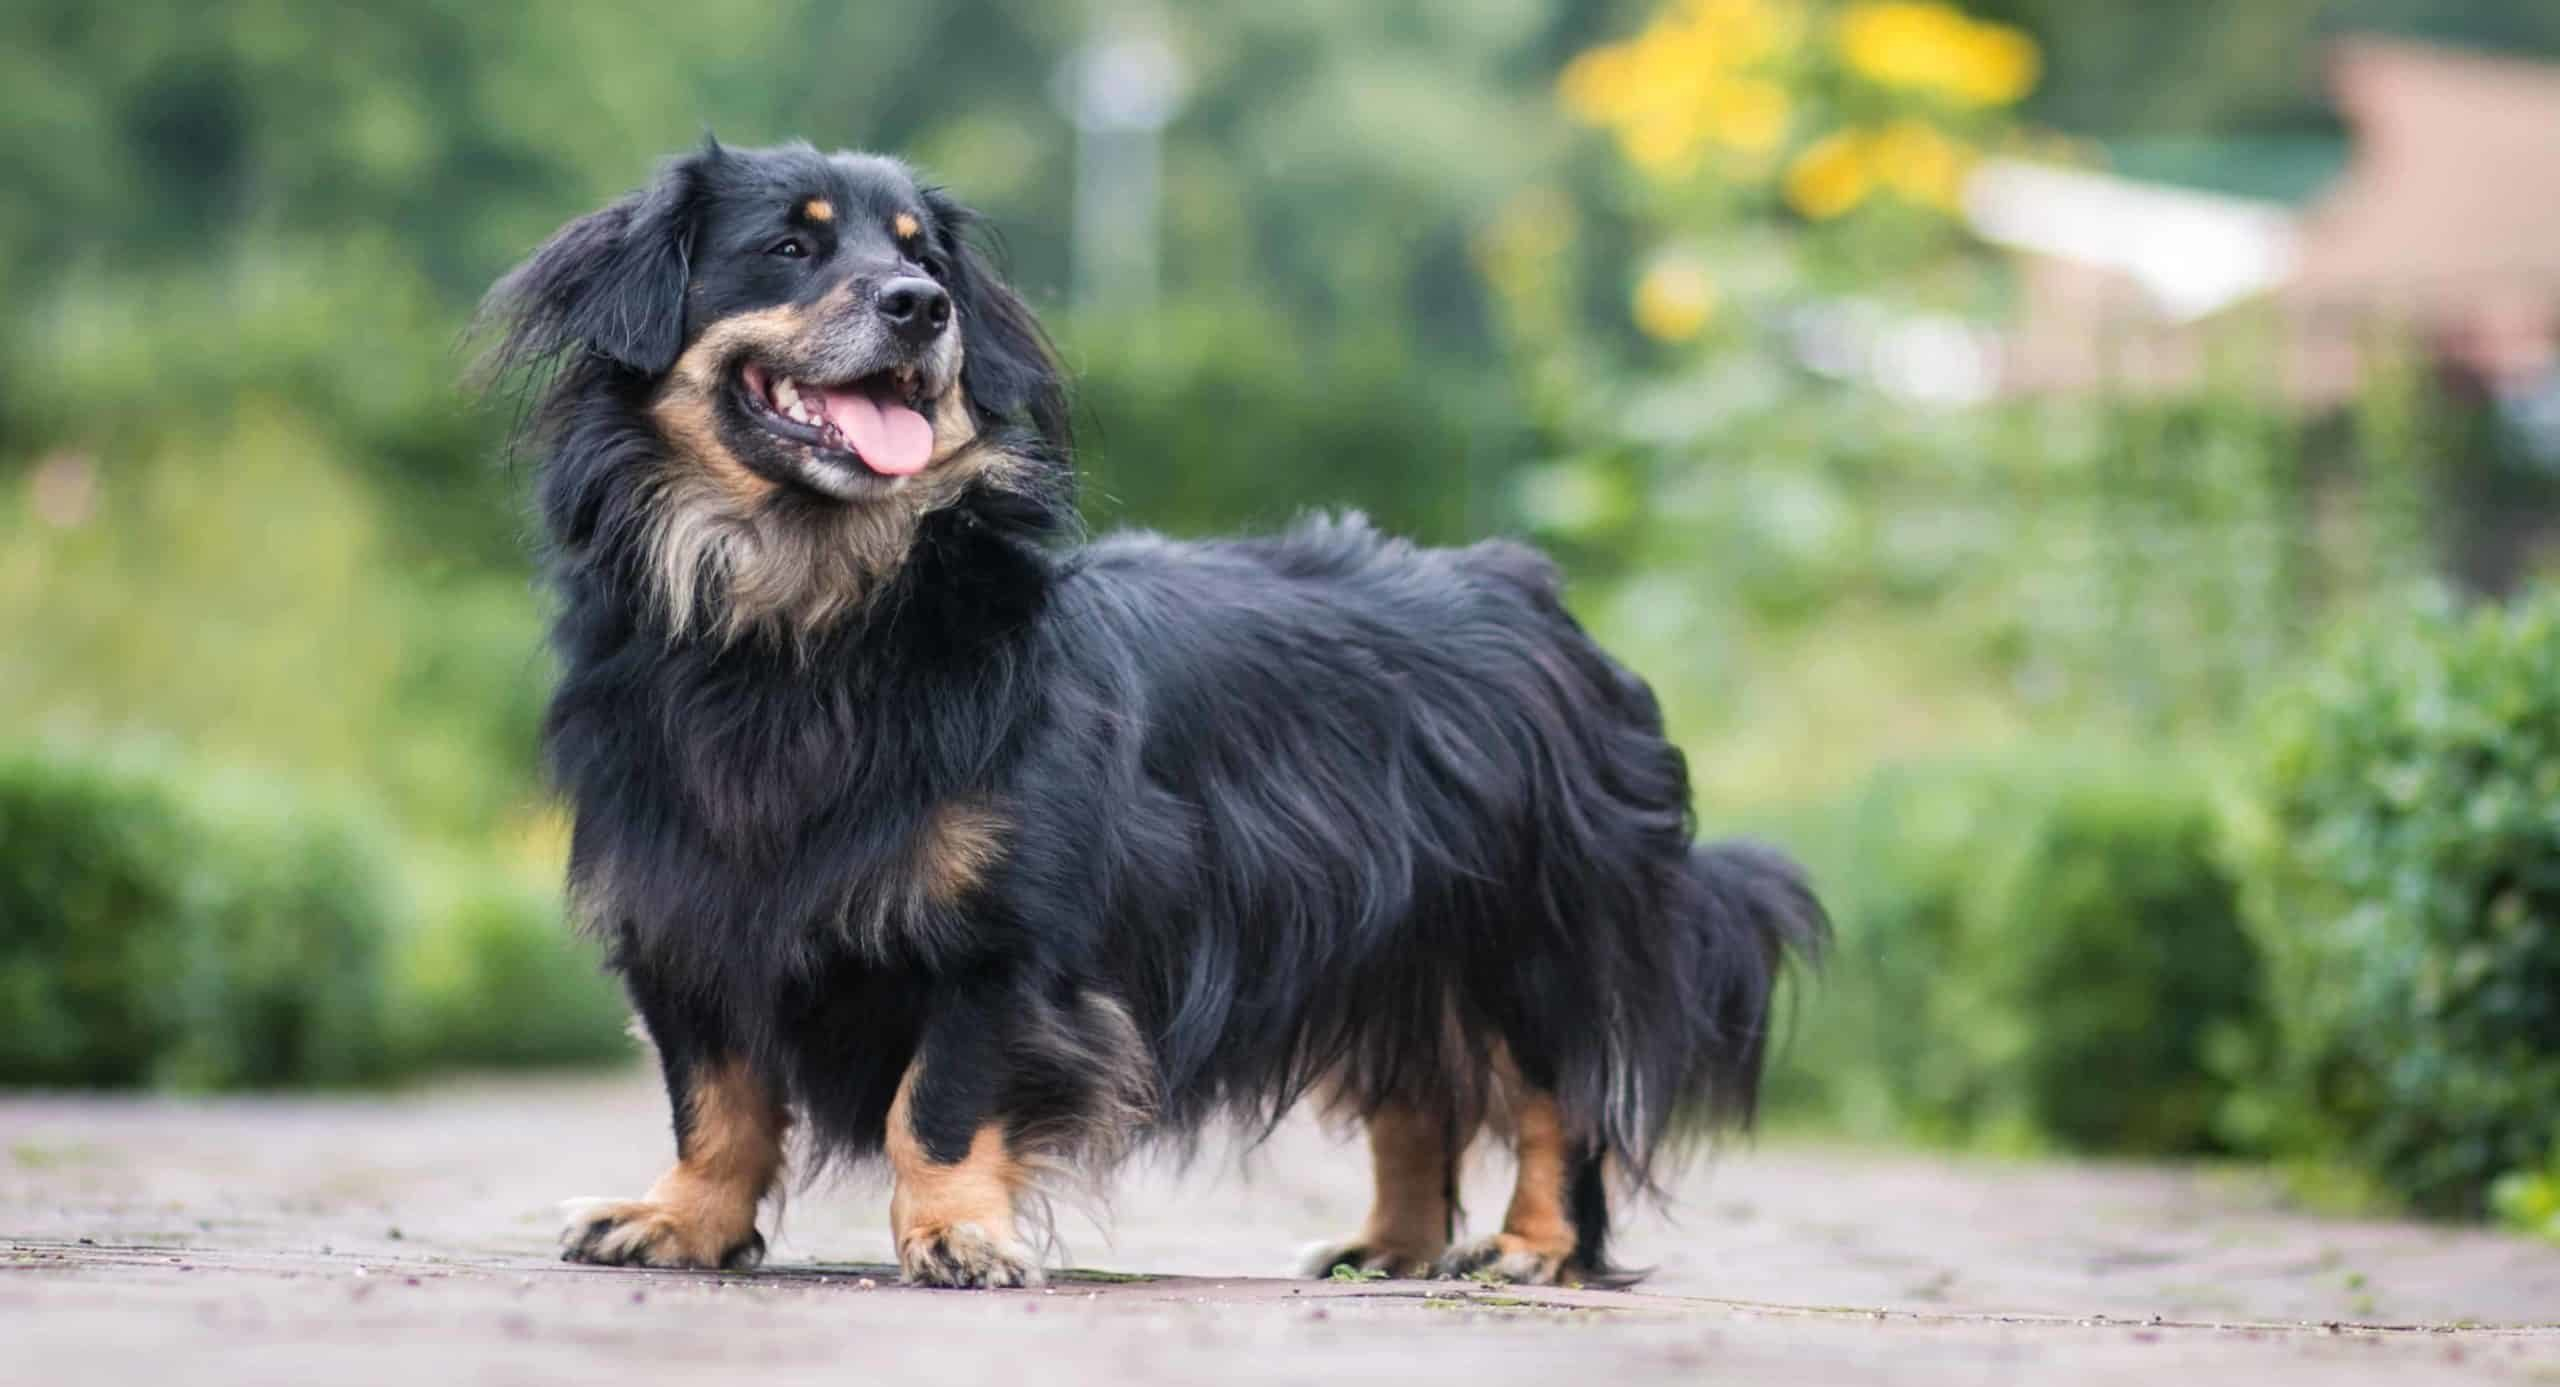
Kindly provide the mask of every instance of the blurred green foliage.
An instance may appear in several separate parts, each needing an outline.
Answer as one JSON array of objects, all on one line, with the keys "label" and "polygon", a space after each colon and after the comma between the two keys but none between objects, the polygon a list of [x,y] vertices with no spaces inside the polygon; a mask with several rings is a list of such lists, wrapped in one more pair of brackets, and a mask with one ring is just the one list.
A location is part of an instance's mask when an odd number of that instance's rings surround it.
[{"label": "blurred green foliage", "polygon": [[1605,637],[1658,682],[1710,806],[1815,799],[1855,783],[1876,765],[2034,736],[2206,746],[2221,737],[2332,618],[2403,586],[2430,566],[2425,438],[2345,428],[2317,443],[2281,414],[2229,394],[2163,401],[2058,401],[1949,413],[1917,412],[1841,386],[1786,380],[1768,360],[1741,355],[1710,360],[1631,397],[1625,430],[1528,472],[1523,507],[1542,539],[1574,561],[1581,609]]},{"label": "blurred green foliage", "polygon": [[[1835,0],[1668,0],[1630,37],[1573,60],[1559,79],[1559,100],[1618,150],[1620,175],[1576,198],[1515,201],[1477,248],[1539,450],[1511,481],[1518,517],[1576,571],[1579,609],[1660,686],[1710,810],[1833,796],[1878,766],[2038,737],[2211,746],[2330,621],[2445,564],[2449,419],[2426,367],[2385,322],[2340,327],[2369,336],[2370,381],[2355,409],[2306,421],[2273,396],[2275,323],[2241,310],[2204,329],[2206,369],[2195,386],[2017,400],[1990,393],[1983,335],[2010,294],[2010,265],[1961,233],[1952,190],[1970,161],[2038,138],[2016,113],[2039,45],[1939,5]],[[1793,115],[1773,137],[1712,96],[1753,91]],[[1855,36],[1882,17],[1888,39],[1870,46]]]},{"label": "blurred green foliage", "polygon": [[2098,1151],[2176,1153],[2223,1149],[2214,1125],[2237,1058],[2249,1053],[2257,1012],[2256,959],[2239,921],[2239,888],[2216,855],[2216,817],[2193,769],[2050,745],[2021,748],[1998,760],[1906,766],[1882,771],[1841,802],[1780,822],[1829,886],[1839,941],[1820,983],[1790,1022],[1788,1056],[1773,1088],[1781,1115],[1816,1119],[1866,1136],[1978,1143],[2013,1150],[2055,1145]]},{"label": "blurred green foliage", "polygon": [[275,786],[192,778],[150,762],[72,759],[20,749],[0,753],[0,917],[12,925],[0,934],[0,1083],[53,1085],[159,1083],[198,1088],[378,1078],[392,1063],[382,954],[400,908],[381,835],[326,808],[295,803]]},{"label": "blurred green foliage", "polygon": [[2238,6],[2219,0],[2156,0],[2137,6],[2078,0],[1980,0],[1981,11],[2024,25],[2045,39],[2050,76],[2028,107],[2038,121],[2082,133],[2204,134],[2334,128],[2336,121],[2319,88],[2320,64],[2307,59],[2320,41],[2335,35],[2380,32],[2446,43],[2560,58],[2560,7],[2507,0],[2254,0]]},{"label": "blurred green foliage", "polygon": [[[1342,496],[1358,496],[1374,514],[1394,516],[1403,532],[1451,538],[1493,527],[1503,505],[1492,461],[1522,444],[1481,413],[1487,392],[1461,386],[1416,395],[1404,374],[1404,349],[1391,339],[1350,336],[1317,349],[1291,342],[1285,326],[1255,304],[1177,305],[1141,321],[1097,315],[1080,320],[1075,353],[1112,363],[1079,381],[1086,509],[1098,527],[1117,521],[1195,530],[1185,517],[1228,516],[1235,525],[1271,527]],[[1427,466],[1381,467],[1381,458],[1428,458]]]},{"label": "blurred green foliage", "polygon": [[[1456,537],[1434,498],[1462,486],[1463,450],[1385,451],[1450,413],[1494,360],[1463,238],[1484,210],[1565,144],[1538,85],[1568,49],[1574,16],[1522,0],[1430,12],[1340,3],[1168,15],[1188,67],[1189,102],[1165,144],[1164,279],[1177,312],[1158,323],[1159,368],[1113,390],[1128,305],[1108,304],[1089,348],[1065,311],[1072,134],[1051,101],[1052,73],[1089,28],[1074,10],[1016,0],[887,9],[799,1],[732,13],[680,5],[512,7],[462,0],[372,9],[273,3],[202,7],[151,0],[127,11],[37,0],[0,14],[0,117],[21,134],[0,213],[0,280],[25,313],[0,335],[0,436],[13,456],[69,445],[114,461],[169,414],[203,426],[246,399],[288,400],[338,460],[402,501],[401,558],[512,568],[520,554],[511,491],[488,468],[503,417],[473,414],[453,387],[468,306],[505,267],[566,220],[645,180],[653,161],[714,131],[733,144],[792,139],[900,151],[991,215],[1013,271],[1106,400],[1187,384],[1166,362],[1256,352],[1260,384],[1337,406],[1331,413],[1204,379],[1168,438],[1150,431],[1162,411],[1125,418],[1087,410],[1118,491],[1149,499],[1149,524],[1234,524],[1267,508],[1204,495],[1169,447],[1199,418],[1331,467],[1326,503],[1366,505],[1399,527]],[[1503,416],[1504,394],[1476,388],[1463,409]],[[1475,158],[1492,139],[1514,158]],[[156,409],[134,410],[140,381]]]},{"label": "blurred green foliage", "polygon": [[[2285,1128],[2267,1059],[2294,1036],[2291,954],[2242,921],[2270,863],[2224,847],[2213,775],[2331,628],[2389,610],[2432,573],[2475,567],[2451,500],[2487,470],[2427,368],[2386,323],[2356,325],[2369,375],[2355,406],[2329,419],[2300,419],[2269,395],[2271,325],[2242,312],[2215,325],[2202,384],[2186,391],[1967,404],[1970,327],[1998,314],[2004,268],[1954,232],[1945,186],[1881,151],[1926,144],[1959,161],[2031,138],[2003,113],[2015,40],[1935,6],[1799,0],[1673,0],[1640,30],[1564,71],[1563,101],[1616,142],[1625,175],[1582,199],[1522,203],[1479,248],[1544,452],[1517,481],[1519,514],[1576,569],[1578,604],[1605,639],[1656,680],[1691,756],[1707,817],[1762,823],[1810,857],[1842,923],[1838,959],[1797,1016],[1776,1093],[1799,1113],[1865,1135],[2035,1148],[2306,1155],[2314,1128],[2384,1145],[2442,1116],[2316,1093]],[[2537,1040],[2448,1035],[2427,1072],[2440,1079],[2560,1051],[2556,1031]],[[2367,1149],[2361,1166],[2425,1208],[2475,1208],[2483,1182],[2522,1158],[2472,1142],[2426,1152],[2434,1164],[2472,1162],[2467,1205],[2426,1198]],[[2363,996],[2393,996],[2393,970],[2433,968],[2415,936],[2340,959]],[[1753,158],[1762,130],[1700,90],[1718,86],[1788,104],[1798,118]],[[2560,1093],[2535,1092],[2505,1110],[2520,1130],[2560,1120]],[[2514,939],[2548,940],[2550,912],[2519,905]],[[1869,19],[1889,34],[1872,53],[1853,35]],[[2047,43],[2082,41],[2071,25],[2043,25]],[[2476,994],[2448,1004],[2476,1022]],[[1585,310],[1614,296],[1615,320]]]},{"label": "blurred green foliage", "polygon": [[415,933],[399,957],[396,975],[404,989],[401,1040],[410,1066],[536,1067],[596,1063],[627,1057],[636,1051],[626,1032],[628,1013],[619,990],[602,979],[596,950],[573,936],[562,918],[556,882],[499,881],[473,888],[441,911],[435,927]]},{"label": "blurred green foliage", "polygon": [[2460,611],[2441,601],[2354,632],[2339,651],[2271,705],[2259,732],[2261,791],[2235,838],[2234,858],[2248,883],[2251,928],[2270,965],[2269,1001],[2279,1040],[2264,1082],[2239,1113],[2274,1148],[2336,1162],[2420,1210],[2477,1214],[2501,1175],[2542,1170],[2551,1158],[2560,1096],[2560,710],[2560,594],[2546,594],[2508,610]]},{"label": "blurred green foliage", "polygon": [[188,1089],[369,1082],[432,1067],[573,1064],[628,1055],[620,999],[558,914],[556,887],[519,881],[480,885],[452,903],[408,880],[386,827],[350,807],[262,777],[208,771],[156,747],[102,749],[0,747],[0,933],[0,1085],[67,1086],[150,1084]]}]

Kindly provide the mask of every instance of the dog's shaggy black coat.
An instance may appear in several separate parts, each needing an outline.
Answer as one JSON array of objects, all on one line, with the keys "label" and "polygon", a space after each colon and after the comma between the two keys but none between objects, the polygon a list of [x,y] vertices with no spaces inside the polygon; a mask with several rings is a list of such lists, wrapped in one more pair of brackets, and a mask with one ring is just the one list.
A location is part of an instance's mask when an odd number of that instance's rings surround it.
[{"label": "dog's shaggy black coat", "polygon": [[[1032,317],[967,243],[968,214],[891,163],[799,148],[689,155],[644,193],[569,228],[492,297],[511,363],[549,362],[533,412],[563,675],[547,723],[548,765],[575,812],[572,887],[660,1052],[684,1138],[688,1094],[707,1065],[739,1062],[774,1086],[826,1155],[875,1155],[912,1064],[914,1134],[935,1160],[960,1160],[990,1120],[1027,1159],[1107,1157],[1136,1137],[1188,1134],[1219,1113],[1267,1123],[1311,1091],[1354,1114],[1402,1103],[1471,1133],[1509,1082],[1552,1095],[1573,1144],[1572,1212],[1585,1274],[1605,1269],[1605,1172],[1641,1184],[1681,1116],[1739,1121],[1750,1114],[1782,967],[1820,943],[1822,914],[1793,866],[1758,846],[1694,844],[1688,778],[1645,684],[1594,645],[1561,604],[1552,565],[1513,542],[1434,551],[1381,535],[1356,517],[1313,521],[1271,538],[1187,543],[1145,534],[1078,542],[1062,383]],[[672,620],[655,575],[673,446],[648,411],[677,355],[724,312],[779,301],[782,291],[719,277],[717,219],[804,182],[849,205],[914,205],[966,346],[958,383],[1002,469],[917,516],[897,562],[823,625],[735,630]],[[955,811],[973,830],[939,890],[918,876]],[[767,502],[783,518],[857,504],[780,484]],[[699,575],[701,611],[726,601],[717,566]]]}]

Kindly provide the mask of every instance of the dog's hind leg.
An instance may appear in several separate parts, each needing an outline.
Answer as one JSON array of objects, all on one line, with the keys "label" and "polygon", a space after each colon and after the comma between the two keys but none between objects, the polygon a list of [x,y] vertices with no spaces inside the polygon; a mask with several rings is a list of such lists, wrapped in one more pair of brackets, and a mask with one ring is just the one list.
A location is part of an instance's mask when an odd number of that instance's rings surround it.
[{"label": "dog's hind leg", "polygon": [[1514,1189],[1499,1233],[1450,1250],[1437,1261],[1436,1271],[1443,1276],[1493,1275],[1512,1282],[1544,1284],[1614,1281],[1601,1255],[1609,1231],[1604,1159],[1589,1145],[1572,1138],[1553,1094],[1516,1082],[1511,1085],[1511,1121],[1517,1166]]},{"label": "dog's hind leg", "polygon": [[1465,1143],[1449,1116],[1424,1108],[1389,1102],[1370,1114],[1366,1122],[1375,1185],[1372,1209],[1359,1236],[1346,1243],[1322,1245],[1308,1254],[1301,1265],[1305,1275],[1324,1277],[1339,1265],[1402,1277],[1427,1276],[1450,1239],[1455,1211],[1458,1160]]}]

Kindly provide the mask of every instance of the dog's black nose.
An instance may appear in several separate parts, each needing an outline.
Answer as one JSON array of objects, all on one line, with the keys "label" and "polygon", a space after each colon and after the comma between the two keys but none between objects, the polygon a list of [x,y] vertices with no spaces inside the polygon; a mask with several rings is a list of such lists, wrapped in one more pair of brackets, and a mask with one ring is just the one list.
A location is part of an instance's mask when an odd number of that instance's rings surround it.
[{"label": "dog's black nose", "polygon": [[949,295],[932,280],[911,276],[891,279],[880,285],[875,301],[878,313],[901,337],[914,342],[927,341],[941,332],[950,321],[951,305]]}]

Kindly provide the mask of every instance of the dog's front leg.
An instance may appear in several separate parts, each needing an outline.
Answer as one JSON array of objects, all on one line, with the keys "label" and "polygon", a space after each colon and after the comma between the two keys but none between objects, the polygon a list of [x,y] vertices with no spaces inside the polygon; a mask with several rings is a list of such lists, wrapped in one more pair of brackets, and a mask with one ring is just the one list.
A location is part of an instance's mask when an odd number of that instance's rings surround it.
[{"label": "dog's front leg", "polygon": [[895,1178],[889,1213],[903,1280],[915,1284],[950,1287],[1036,1286],[1044,1278],[1036,1255],[1017,1233],[1017,1203],[1027,1188],[1026,1170],[1014,1151],[998,1101],[1005,1085],[1003,989],[994,979],[978,978],[951,987],[936,1001],[919,1048],[890,1106],[885,1144]]},{"label": "dog's front leg", "polygon": [[637,1010],[659,1053],[673,1115],[678,1160],[639,1200],[573,1199],[561,1238],[564,1261],[677,1268],[749,1269],[761,1260],[766,1246],[755,1225],[758,1207],[781,1173],[788,1114],[778,1089],[731,1044],[714,1014],[671,989],[661,988],[645,970],[630,969],[625,978]]}]

